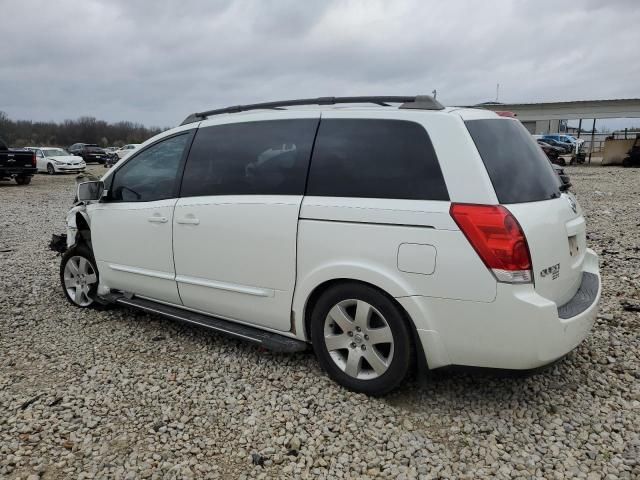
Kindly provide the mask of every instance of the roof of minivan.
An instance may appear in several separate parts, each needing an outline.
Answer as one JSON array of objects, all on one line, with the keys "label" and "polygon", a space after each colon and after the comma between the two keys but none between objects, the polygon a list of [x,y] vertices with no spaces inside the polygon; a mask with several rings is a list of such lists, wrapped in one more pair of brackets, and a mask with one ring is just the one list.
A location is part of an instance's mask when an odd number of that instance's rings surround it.
[{"label": "roof of minivan", "polygon": [[398,105],[383,106],[368,104],[338,104],[336,105],[315,105],[293,106],[280,109],[256,109],[230,113],[224,113],[216,115],[216,117],[222,116],[227,118],[231,116],[240,118],[245,115],[250,115],[258,113],[271,113],[276,117],[281,115],[286,116],[286,112],[316,112],[339,111],[368,112],[380,112],[399,111],[406,113],[407,117],[415,115],[431,115],[454,114],[460,116],[463,120],[467,120],[487,118],[501,118],[496,113],[488,109],[451,106],[438,110],[408,109],[400,109]]},{"label": "roof of minivan", "polygon": [[283,100],[225,107],[192,113],[180,125],[186,125],[209,119],[214,116],[226,116],[230,114],[237,114],[249,111],[290,111],[294,108],[301,107],[308,112],[314,112],[340,109],[344,110],[363,109],[370,111],[382,108],[381,112],[394,109],[426,112],[430,111],[447,113],[445,107],[431,95],[418,95],[414,96],[358,96],[324,97]]}]

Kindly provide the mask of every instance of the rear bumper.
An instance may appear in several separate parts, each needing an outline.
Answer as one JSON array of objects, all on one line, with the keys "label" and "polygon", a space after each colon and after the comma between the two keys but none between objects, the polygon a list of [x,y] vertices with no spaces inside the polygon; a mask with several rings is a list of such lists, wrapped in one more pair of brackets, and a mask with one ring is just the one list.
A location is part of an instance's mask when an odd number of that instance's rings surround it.
[{"label": "rear bumper", "polygon": [[513,285],[499,284],[495,302],[487,303],[424,297],[397,298],[415,322],[430,368],[436,368],[449,365],[460,365],[493,368],[526,370],[540,367],[553,362],[571,351],[586,338],[594,323],[597,313],[602,288],[598,267],[598,256],[591,250],[587,250],[584,263],[582,285],[574,297],[566,304],[559,307],[554,303],[536,293],[532,285]]},{"label": "rear bumper", "polygon": [[33,168],[18,167],[14,168],[8,167],[0,167],[0,177],[26,176],[34,176],[37,172],[37,168],[33,167]]}]

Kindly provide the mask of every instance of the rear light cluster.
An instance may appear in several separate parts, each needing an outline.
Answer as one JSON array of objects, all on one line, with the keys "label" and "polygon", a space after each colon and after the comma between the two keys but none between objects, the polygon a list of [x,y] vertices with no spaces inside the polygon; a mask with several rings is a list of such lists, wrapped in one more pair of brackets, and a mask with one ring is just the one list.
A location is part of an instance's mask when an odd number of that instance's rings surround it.
[{"label": "rear light cluster", "polygon": [[487,267],[491,270],[498,281],[509,283],[530,283],[532,279],[532,267],[530,253],[524,232],[515,218],[504,206],[496,205],[458,204],[452,203],[450,213],[454,220]]},{"label": "rear light cluster", "polygon": [[32,165],[33,167],[37,167],[36,154],[35,152],[32,152]]}]

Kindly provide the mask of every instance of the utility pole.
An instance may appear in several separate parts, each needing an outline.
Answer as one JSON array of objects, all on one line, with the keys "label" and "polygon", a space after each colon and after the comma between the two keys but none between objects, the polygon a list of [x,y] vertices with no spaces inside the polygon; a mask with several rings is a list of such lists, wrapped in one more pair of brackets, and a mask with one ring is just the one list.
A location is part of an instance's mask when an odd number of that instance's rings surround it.
[{"label": "utility pole", "polygon": [[435,100],[437,96],[437,90],[435,89],[432,91],[432,95]]},{"label": "utility pole", "polygon": [[498,102],[499,100],[499,89],[500,85],[501,84],[497,83],[496,88],[496,100],[494,101]]}]

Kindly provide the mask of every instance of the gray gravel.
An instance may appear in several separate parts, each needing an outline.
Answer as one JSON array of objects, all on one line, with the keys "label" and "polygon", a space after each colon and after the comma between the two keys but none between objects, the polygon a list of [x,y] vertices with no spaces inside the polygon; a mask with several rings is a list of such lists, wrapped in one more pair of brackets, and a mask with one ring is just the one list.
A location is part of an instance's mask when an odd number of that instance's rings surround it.
[{"label": "gray gravel", "polygon": [[623,309],[625,305],[640,305],[640,169],[566,167],[588,217],[591,245],[601,256],[604,290],[601,313],[591,336],[561,363],[539,374],[525,378],[484,373],[438,372],[381,400],[340,389],[321,372],[312,354],[276,355],[196,328],[122,309],[99,312],[75,309],[64,300],[58,282],[59,258],[46,249],[51,233],[64,231],[63,219],[72,198],[73,176],[37,176],[28,188],[0,182],[0,478],[9,478],[345,478],[640,478],[640,313]]}]

